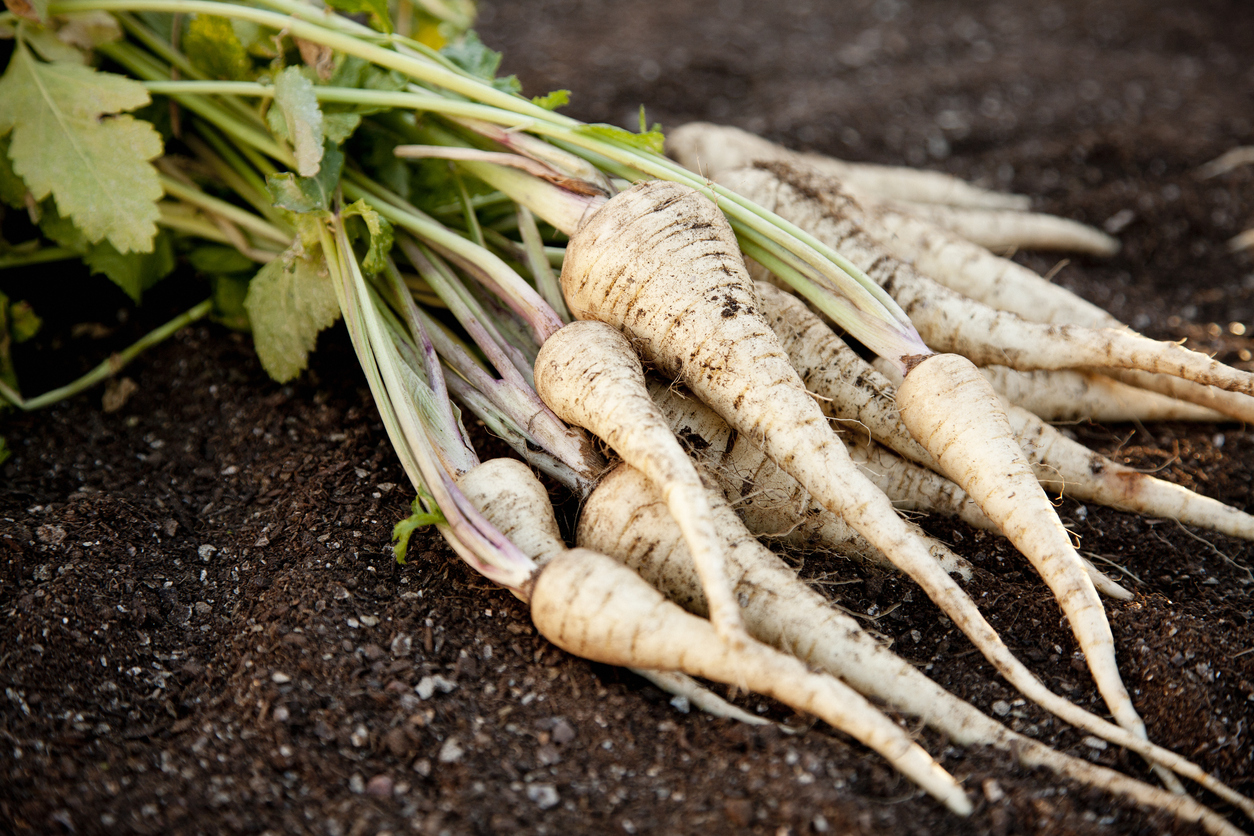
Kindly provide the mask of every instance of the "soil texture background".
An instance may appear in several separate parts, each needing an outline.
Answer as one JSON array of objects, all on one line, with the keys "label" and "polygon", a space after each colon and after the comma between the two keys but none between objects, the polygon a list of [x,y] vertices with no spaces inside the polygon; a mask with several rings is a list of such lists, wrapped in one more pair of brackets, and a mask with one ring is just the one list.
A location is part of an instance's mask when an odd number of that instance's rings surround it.
[{"label": "soil texture background", "polygon": [[[341,329],[324,334],[309,371],[288,387],[267,380],[245,336],[200,324],[150,352],[124,371],[135,391],[108,404],[97,390],[34,415],[2,417],[13,455],[0,471],[0,833],[541,834],[578,833],[1157,833],[1189,828],[984,750],[960,748],[900,718],[968,789],[978,809],[959,821],[850,739],[753,696],[735,696],[746,709],[808,728],[798,736],[687,713],[637,676],[567,656],[536,635],[522,604],[468,572],[434,534],[418,534],[405,567],[389,558],[389,534],[412,498]],[[480,32],[532,95],[569,87],[571,116],[635,127],[640,106],[665,127],[698,118],[736,124],[787,144],[851,159],[929,167],[1032,196],[1035,208],[1117,231],[1124,249],[1106,261],[1023,252],[1015,256],[1154,337],[1183,340],[1242,368],[1254,368],[1254,262],[1225,243],[1254,220],[1254,167],[1203,180],[1197,167],[1250,138],[1254,122],[1254,8],[1238,0],[1157,0],[748,2],[504,0],[481,4]],[[1107,602],[1122,672],[1153,737],[1250,795],[1254,790],[1254,551],[1248,542],[1065,500],[1058,508],[1088,554],[1138,593],[1133,603]],[[792,555],[808,577],[946,687],[1013,727],[1077,756],[1145,778],[1142,763],[1063,727],[1017,697],[911,583],[819,554]],[[92,279],[44,274],[0,277],[5,293],[32,301],[48,326],[17,358],[29,388],[58,385],[205,294],[194,279],[166,283],[137,311]],[[1060,611],[1031,569],[1003,540],[942,520],[925,525],[978,567],[969,590],[1006,641],[1053,690],[1102,711]],[[1246,510],[1253,510],[1254,435],[1238,424],[1078,425],[1067,428],[1096,450]],[[1217,805],[1245,830],[1254,824]]]}]

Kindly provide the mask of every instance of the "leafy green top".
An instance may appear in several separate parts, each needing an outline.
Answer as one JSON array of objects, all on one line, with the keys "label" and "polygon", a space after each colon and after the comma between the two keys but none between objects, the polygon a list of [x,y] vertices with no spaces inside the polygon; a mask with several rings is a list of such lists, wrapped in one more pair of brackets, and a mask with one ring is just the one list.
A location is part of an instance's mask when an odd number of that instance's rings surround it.
[{"label": "leafy green top", "polygon": [[161,187],[155,167],[149,161],[162,154],[162,138],[150,124],[121,114],[149,103],[149,96],[142,83],[68,61],[42,62],[20,37],[8,68],[0,82],[0,136],[12,132],[9,153],[14,172],[20,176],[36,201],[53,195],[59,212],[73,221],[91,243],[106,239],[120,252],[149,252],[153,248]]}]

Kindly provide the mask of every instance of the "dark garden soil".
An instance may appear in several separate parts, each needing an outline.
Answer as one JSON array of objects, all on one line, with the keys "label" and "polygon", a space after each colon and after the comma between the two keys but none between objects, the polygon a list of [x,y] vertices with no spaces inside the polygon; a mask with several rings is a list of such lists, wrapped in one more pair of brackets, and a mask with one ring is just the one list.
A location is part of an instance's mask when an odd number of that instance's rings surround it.
[{"label": "dark garden soil", "polygon": [[[863,748],[817,724],[795,737],[686,712],[635,675],[569,657],[535,635],[522,604],[472,575],[433,534],[419,534],[406,567],[389,559],[388,537],[411,497],[342,331],[325,334],[309,371],[289,387],[267,381],[245,336],[201,324],[144,356],[124,372],[137,388],[116,411],[105,411],[99,389],[34,415],[2,419],[14,454],[0,473],[0,833],[313,833],[334,836],[416,833],[1154,833],[1189,829],[985,751],[958,749],[923,728],[916,735],[968,788],[978,807],[970,822],[951,816]],[[532,95],[570,87],[572,116],[636,126],[641,103],[664,126],[698,118],[735,123],[788,143],[853,159],[927,166],[1033,196],[1036,208],[1118,230],[1124,251],[1108,261],[1024,253],[1017,257],[1156,337],[1178,339],[1249,368],[1254,334],[1254,260],[1227,252],[1224,242],[1254,220],[1254,167],[1202,181],[1196,167],[1252,137],[1254,125],[1254,8],[1242,0],[1170,0],[749,2],[745,0],[483,3],[481,31]],[[1059,510],[1089,553],[1139,593],[1134,603],[1107,603],[1123,673],[1154,738],[1250,794],[1254,784],[1254,550],[1247,542],[1065,500]],[[948,688],[1015,727],[1078,756],[1144,777],[1139,761],[1086,740],[1019,700],[917,590],[898,579],[812,553],[802,570]],[[194,281],[157,290],[138,312],[90,281],[0,277],[0,287],[49,317],[44,337],[18,356],[29,389],[57,385],[205,293]],[[1028,566],[999,539],[952,523],[927,524],[980,568],[969,589],[1007,641],[1055,691],[1101,710],[1058,608]],[[1107,454],[1248,510],[1253,508],[1254,436],[1240,425],[1071,426],[1076,436]],[[810,726],[772,703],[740,695],[747,709]]]}]

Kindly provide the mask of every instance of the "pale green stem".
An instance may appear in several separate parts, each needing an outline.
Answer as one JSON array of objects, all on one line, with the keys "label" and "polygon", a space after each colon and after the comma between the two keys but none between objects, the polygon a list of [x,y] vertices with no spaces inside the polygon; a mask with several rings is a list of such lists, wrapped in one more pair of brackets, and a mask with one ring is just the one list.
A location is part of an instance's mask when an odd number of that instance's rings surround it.
[{"label": "pale green stem", "polygon": [[33,411],[73,396],[113,376],[145,350],[163,341],[184,327],[208,315],[213,309],[212,300],[205,300],[184,313],[153,330],[120,352],[114,354],[86,374],[66,385],[26,400],[0,381],[0,395],[24,411]]},{"label": "pale green stem", "polygon": [[200,158],[209,162],[227,185],[278,228],[285,229],[289,223],[280,210],[273,205],[273,199],[266,190],[265,181],[242,155],[237,152],[236,148],[223,140],[215,129],[198,119],[195,134],[184,136],[183,140]]},{"label": "pale green stem", "polygon": [[291,243],[293,234],[279,229],[263,219],[241,208],[181,183],[166,175],[161,175],[161,185],[167,194],[199,208],[208,213],[218,215],[230,222],[261,237],[286,246]]},{"label": "pale green stem", "polygon": [[350,170],[341,185],[352,200],[364,198],[386,218],[443,251],[478,267],[487,278],[490,286],[531,328],[537,344],[541,344],[563,324],[537,292],[501,259],[438,223],[390,192]]},{"label": "pale green stem", "polygon": [[[896,327],[884,332],[890,337],[869,343],[869,347],[886,358],[930,353],[903,312],[880,288],[835,252],[787,222],[719,186],[712,185],[661,156],[582,129],[578,121],[544,109],[520,97],[497,90],[485,82],[451,70],[425,55],[407,55],[367,42],[361,37],[302,20],[255,8],[198,0],[64,0],[50,4],[49,13],[86,10],[180,12],[190,14],[215,14],[242,19],[324,45],[402,73],[421,82],[491,106],[476,113],[449,100],[433,108],[447,114],[476,117],[500,124],[513,124],[572,146],[619,166],[619,174],[633,179],[636,172],[679,182],[698,190],[709,191],[742,236],[761,235],[764,247],[780,246],[800,257],[853,301],[853,308],[873,318],[896,322]],[[857,328],[874,335],[875,329]]]},{"label": "pale green stem", "polygon": [[528,265],[540,293],[564,322],[568,322],[572,319],[565,302],[560,283],[551,266],[533,214],[524,205],[517,208],[518,226],[523,242]]},{"label": "pale green stem", "polygon": [[[277,143],[267,134],[243,124],[221,107],[197,94],[172,94],[170,96],[182,106],[213,124],[220,130],[290,166],[295,164],[293,155]],[[131,44],[105,44],[96,49],[123,66],[142,79],[151,82],[169,81],[169,73]]]},{"label": "pale green stem", "polygon": [[46,246],[29,252],[0,255],[0,269],[5,269],[78,258],[81,254],[69,248],[57,246]]},{"label": "pale green stem", "polygon": [[[159,57],[191,79],[208,80],[206,76],[199,70],[181,53],[133,16],[128,14],[118,14],[118,19],[124,28],[133,36]],[[260,127],[264,125],[257,113],[238,101],[228,99],[223,103],[242,117],[256,124]]]},{"label": "pale green stem", "polygon": [[490,580],[516,590],[524,589],[538,567],[489,524],[457,488],[447,472],[434,459],[433,445],[409,397],[408,388],[399,376],[399,360],[378,319],[365,306],[369,305],[364,279],[350,256],[351,246],[341,224],[336,224],[335,239],[321,226],[320,234],[349,333],[391,440],[415,488],[426,488],[448,523],[437,527],[458,554],[475,570]]}]

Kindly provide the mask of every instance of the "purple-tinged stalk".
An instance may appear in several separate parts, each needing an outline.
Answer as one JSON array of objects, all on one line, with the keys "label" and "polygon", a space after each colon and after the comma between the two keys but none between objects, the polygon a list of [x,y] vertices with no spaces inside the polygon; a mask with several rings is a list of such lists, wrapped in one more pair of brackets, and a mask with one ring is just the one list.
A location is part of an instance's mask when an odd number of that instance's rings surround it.
[{"label": "purple-tinged stalk", "polygon": [[330,231],[320,226],[321,243],[349,334],[392,443],[414,487],[433,498],[428,511],[439,513],[444,519],[436,527],[463,560],[480,575],[525,596],[537,565],[486,520],[456,485],[455,477],[479,464],[475,453],[465,444],[457,427],[433,426],[429,418],[440,410],[421,409],[414,401],[435,397],[431,389],[414,374],[405,376],[405,366],[371,298],[364,275],[356,261],[342,221],[337,216]]}]

